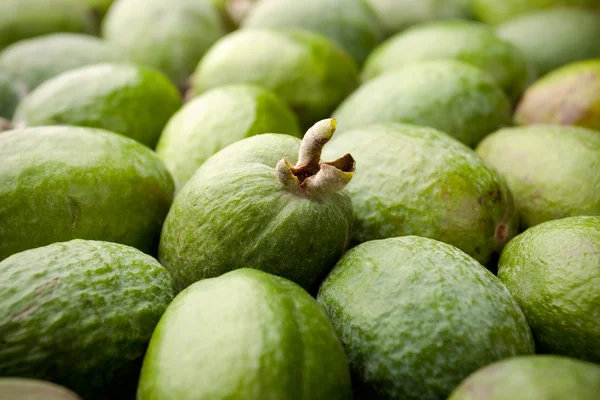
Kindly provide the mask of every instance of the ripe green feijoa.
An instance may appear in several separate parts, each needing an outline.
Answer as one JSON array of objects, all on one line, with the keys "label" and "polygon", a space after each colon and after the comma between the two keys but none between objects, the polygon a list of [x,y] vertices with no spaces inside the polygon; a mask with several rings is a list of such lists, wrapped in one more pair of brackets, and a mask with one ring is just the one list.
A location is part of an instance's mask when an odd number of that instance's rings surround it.
[{"label": "ripe green feijoa", "polygon": [[232,144],[217,153],[205,162],[177,195],[163,227],[159,251],[160,262],[173,274],[179,291],[199,280],[217,276],[232,270],[242,268],[255,268],[290,279],[307,289],[313,289],[345,251],[349,243],[353,219],[351,200],[344,188],[354,174],[354,159],[348,154],[332,162],[320,162],[322,146],[331,138],[336,126],[335,120],[323,120],[313,126],[306,134],[303,140],[287,135],[277,134],[261,134]]}]

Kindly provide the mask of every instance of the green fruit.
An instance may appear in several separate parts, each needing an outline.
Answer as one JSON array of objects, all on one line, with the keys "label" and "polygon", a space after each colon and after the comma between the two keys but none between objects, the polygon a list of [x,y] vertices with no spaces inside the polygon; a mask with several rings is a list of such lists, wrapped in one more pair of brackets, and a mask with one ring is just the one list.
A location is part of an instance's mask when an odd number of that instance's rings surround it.
[{"label": "green fruit", "polygon": [[412,0],[365,0],[368,5],[373,9],[387,33],[390,35],[405,29],[412,25],[435,20],[452,19],[469,18],[471,13],[469,5],[469,0],[420,0],[416,1]]},{"label": "green fruit", "polygon": [[579,216],[546,222],[529,229],[517,237],[507,245],[499,261],[498,276],[513,295],[523,310],[531,327],[538,351],[569,356],[600,363],[600,269],[600,217]]},{"label": "green fruit", "polygon": [[65,388],[52,383],[38,380],[21,378],[0,378],[0,398],[8,400],[82,400],[76,394]]},{"label": "green fruit", "polygon": [[[0,70],[0,118],[11,119],[21,97],[21,89],[14,81],[4,70]],[[0,133],[2,130],[0,127]]]},{"label": "green fruit", "polygon": [[90,9],[76,0],[1,0],[0,5],[0,50],[11,44],[24,39],[56,32],[68,32],[91,33],[95,31],[95,20]]},{"label": "green fruit", "polygon": [[221,40],[207,53],[198,66],[193,79],[194,93],[199,94],[211,88],[234,83],[253,83],[268,88],[283,98],[299,116],[304,128],[321,119],[328,117],[333,109],[358,85],[358,70],[354,61],[344,52],[324,37],[307,31],[295,30],[241,30],[230,34]]},{"label": "green fruit", "polygon": [[104,20],[102,30],[105,38],[119,48],[137,63],[154,67],[169,76],[178,86],[183,87],[200,59],[213,43],[226,33],[226,29],[217,9],[207,0],[180,0],[176,1],[152,0],[121,0],[112,6]]},{"label": "green fruit", "polygon": [[[600,3],[596,0],[471,0],[471,4],[473,12],[476,18],[484,22],[492,24],[498,24],[522,15],[532,14],[537,11],[561,7],[576,7],[600,10]],[[551,26],[545,33],[556,32],[563,32],[564,26],[558,25]],[[546,42],[550,45],[555,44],[551,39]],[[544,36],[541,40],[547,40],[548,36]]]},{"label": "green fruit", "polygon": [[492,255],[501,251],[505,243],[517,233],[518,224],[512,198],[504,182],[496,171],[489,167],[470,149],[443,133],[429,128],[396,124],[380,124],[345,132],[333,140],[325,149],[323,158],[336,157],[348,150],[355,158],[359,168],[348,187],[352,200],[355,216],[353,237],[356,242],[410,235],[424,236],[452,244],[484,264],[488,263]]},{"label": "green fruit", "polygon": [[600,215],[600,192],[597,187],[600,180],[600,136],[598,132],[581,128],[544,125],[504,129],[489,136],[477,147],[477,153],[500,172],[506,179],[510,190],[514,196],[523,229],[551,220],[578,215]]},{"label": "green fruit", "polygon": [[452,246],[430,239],[414,236],[366,242],[354,248],[344,255],[321,286],[317,299],[329,317],[345,348],[357,388],[356,394],[365,399],[442,400],[465,378],[474,371],[492,362],[506,358],[533,353],[534,345],[525,317],[508,291],[495,276],[466,254]]},{"label": "green fruit", "polygon": [[452,394],[448,400],[513,400],[517,399],[538,400],[597,400],[600,396],[600,367],[594,364],[565,357],[542,355],[535,356],[523,356],[497,362],[483,368],[466,379]]},{"label": "green fruit", "polygon": [[29,126],[70,125],[106,129],[134,139],[149,147],[154,148],[162,130],[170,118],[180,107],[182,102],[177,90],[165,76],[154,70],[139,66],[120,64],[98,64],[79,68],[65,72],[45,82],[23,99],[15,112],[14,121]]},{"label": "green fruit", "polygon": [[468,63],[490,74],[512,99],[516,99],[524,90],[529,76],[527,62],[520,50],[513,45],[498,38],[492,30],[486,26],[475,22],[459,21],[447,21],[420,25],[400,33],[386,41],[370,55],[364,67],[362,75],[364,80],[369,79],[391,70],[395,70],[411,62],[426,60],[447,59],[454,59]]},{"label": "green fruit", "polygon": [[593,60],[581,61],[564,67],[550,73],[530,87],[526,92],[517,109],[515,116],[516,123],[520,125],[547,124],[573,125],[593,129],[600,130],[600,58]]},{"label": "green fruit", "polygon": [[314,288],[345,251],[349,243],[352,224],[352,206],[348,192],[341,190],[352,178],[355,162],[349,154],[331,163],[320,162],[321,147],[328,141],[335,129],[335,120],[323,120],[310,129],[301,143],[300,139],[288,135],[264,134],[245,139],[228,146],[206,161],[176,197],[163,227],[159,251],[160,261],[173,275],[179,291],[199,280],[217,276],[232,270],[246,267],[259,269],[292,280],[307,289]]},{"label": "green fruit", "polygon": [[535,67],[540,76],[564,65],[577,61],[591,58],[600,57],[600,7],[598,12],[585,10],[562,8],[548,10],[522,16],[508,22],[498,27],[497,32],[500,37],[512,43],[521,49]]},{"label": "green fruit", "polygon": [[253,8],[242,24],[242,28],[281,28],[292,27],[303,28],[326,36],[350,54],[358,63],[362,63],[383,38],[383,33],[373,12],[362,0],[332,0],[325,2],[321,0],[306,0],[302,1],[290,0],[263,0]]},{"label": "green fruit", "polygon": [[352,399],[349,369],[344,351],[327,317],[312,297],[295,284],[285,279],[252,269],[240,269],[215,278],[195,283],[175,298],[161,319],[153,335],[143,364],[137,396],[137,400],[257,400],[270,399],[303,400],[331,400]]},{"label": "green fruit", "polygon": [[134,368],[136,360],[142,357],[152,333],[162,314],[174,296],[170,275],[156,260],[128,246],[107,242],[74,240],[20,252],[0,262],[0,296],[4,304],[0,311],[0,335],[3,343],[0,349],[0,375],[29,377],[49,380],[66,386],[80,393],[85,399],[114,397],[107,396],[111,389],[110,382]]},{"label": "green fruit", "polygon": [[427,126],[444,131],[472,148],[485,136],[501,127],[509,125],[511,121],[511,108],[510,101],[493,79],[478,69],[462,62],[450,60],[426,61],[410,64],[376,78],[364,84],[344,101],[333,114],[343,125],[344,129],[359,127],[381,122],[401,122]]},{"label": "green fruit", "polygon": [[187,103],[182,109],[173,116],[163,131],[157,146],[157,153],[172,173],[179,189],[189,180],[197,169],[211,156],[223,148],[232,143],[254,135],[272,132],[301,136],[297,118],[282,99],[273,93],[260,87],[251,85],[235,85],[216,88],[211,90]]},{"label": "green fruit", "polygon": [[42,127],[14,130],[0,134],[0,244],[0,260],[20,251],[76,238],[103,240],[131,245],[145,252],[151,251],[157,243],[162,223],[171,203],[174,189],[172,179],[165,167],[154,153],[137,142],[109,132],[78,127]]},{"label": "green fruit", "polygon": [[117,62],[124,61],[125,57],[116,49],[103,40],[88,35],[68,33],[57,33],[24,40],[10,46],[0,53],[0,68],[8,72],[13,78],[26,84],[28,90],[33,89],[45,81],[69,70],[88,65],[106,62]]}]

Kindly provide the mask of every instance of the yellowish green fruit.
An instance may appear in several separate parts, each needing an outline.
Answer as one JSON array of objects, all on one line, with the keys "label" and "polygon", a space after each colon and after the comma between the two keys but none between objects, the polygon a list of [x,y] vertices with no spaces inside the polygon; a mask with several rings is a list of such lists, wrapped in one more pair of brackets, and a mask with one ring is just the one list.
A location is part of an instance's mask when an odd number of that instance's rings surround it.
[{"label": "yellowish green fruit", "polygon": [[[595,10],[600,10],[600,3],[596,0],[471,0],[471,6],[475,17],[483,22],[491,24],[497,24],[514,18],[523,15],[531,14],[538,11],[561,7],[573,7],[584,8]],[[563,28],[557,25],[552,28],[559,31]]]},{"label": "yellowish green fruit", "polygon": [[157,145],[157,153],[172,173],[179,189],[189,180],[197,169],[211,156],[230,144],[248,137],[265,133],[282,133],[301,137],[297,118],[282,99],[270,91],[258,86],[250,85],[233,85],[215,88],[192,100],[171,118],[164,130]]},{"label": "yellowish green fruit", "polygon": [[600,215],[600,192],[597,187],[600,180],[600,135],[595,131],[582,128],[547,125],[532,125],[527,127],[509,128],[501,130],[487,137],[477,148],[478,154],[504,176],[513,195],[520,215],[521,227],[525,229],[543,222],[566,217],[582,215]]},{"label": "yellowish green fruit", "polygon": [[520,102],[515,115],[515,122],[520,125],[545,124],[572,125],[592,129],[600,130],[600,58],[592,60],[582,61],[568,65],[548,74],[529,88]]},{"label": "yellowish green fruit", "polygon": [[532,331],[538,352],[563,355],[599,363],[600,359],[600,270],[600,216],[579,216],[546,222],[530,228],[509,243],[502,254],[498,267],[498,276],[513,295],[525,314]]}]

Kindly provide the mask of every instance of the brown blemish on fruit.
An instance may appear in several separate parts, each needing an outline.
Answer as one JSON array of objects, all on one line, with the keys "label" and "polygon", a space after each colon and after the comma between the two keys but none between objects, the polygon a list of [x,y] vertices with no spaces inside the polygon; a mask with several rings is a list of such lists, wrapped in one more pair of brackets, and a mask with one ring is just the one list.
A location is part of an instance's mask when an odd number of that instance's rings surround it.
[{"label": "brown blemish on fruit", "polygon": [[49,289],[55,286],[60,282],[60,278],[57,277],[37,287],[34,292],[34,297],[38,298],[39,297],[46,293]]},{"label": "brown blemish on fruit", "polygon": [[12,316],[11,320],[9,321],[13,322],[25,317],[29,314],[37,310],[40,307],[37,305],[30,305],[22,310],[18,313]]},{"label": "brown blemish on fruit", "polygon": [[495,235],[495,237],[498,241],[503,242],[507,239],[508,233],[508,227],[506,223],[502,222],[496,226]]},{"label": "brown blemish on fruit", "polygon": [[12,130],[14,127],[11,121],[5,119],[0,117],[0,133],[2,133],[4,131]]},{"label": "brown blemish on fruit", "polygon": [[70,198],[69,203],[71,214],[71,228],[73,231],[76,227],[77,222],[80,215],[80,212],[79,207],[77,203],[74,199]]}]

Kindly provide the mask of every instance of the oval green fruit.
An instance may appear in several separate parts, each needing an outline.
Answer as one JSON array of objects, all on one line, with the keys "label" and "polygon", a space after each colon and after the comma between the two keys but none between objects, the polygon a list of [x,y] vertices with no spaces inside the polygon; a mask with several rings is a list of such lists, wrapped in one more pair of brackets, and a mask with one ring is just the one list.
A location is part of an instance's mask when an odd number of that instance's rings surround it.
[{"label": "oval green fruit", "polygon": [[69,127],[41,127],[15,130],[0,133],[0,246],[0,260],[23,250],[78,238],[110,241],[130,245],[146,252],[153,250],[158,242],[161,226],[171,204],[174,188],[172,179],[165,166],[151,150],[132,140],[113,133],[85,128]]},{"label": "oval green fruit", "polygon": [[104,19],[102,29],[104,37],[120,49],[137,63],[158,69],[171,78],[179,87],[183,87],[199,61],[207,50],[222,36],[226,34],[226,29],[218,11],[209,0],[180,0],[176,1],[152,0],[121,0],[113,5]]},{"label": "oval green fruit", "polygon": [[0,55],[0,68],[8,72],[13,78],[26,84],[27,90],[32,90],[45,81],[69,70],[88,65],[109,62],[118,62],[125,61],[125,57],[107,42],[93,36],[73,33],[55,33],[20,41],[6,48]]},{"label": "oval green fruit", "polygon": [[477,68],[462,62],[452,60],[413,62],[395,71],[384,74],[367,82],[348,97],[332,115],[338,119],[345,129],[366,126],[374,123],[387,122],[401,122],[432,127],[444,131],[469,146],[473,147],[488,134],[511,123],[511,105],[507,96],[492,78]]},{"label": "oval green fruit", "polygon": [[428,237],[455,245],[485,265],[489,262],[493,254],[501,251],[505,243],[517,233],[518,223],[512,197],[506,185],[497,172],[488,166],[470,149],[443,133],[429,128],[396,124],[380,124],[345,132],[334,139],[325,149],[323,156],[327,158],[336,157],[348,150],[355,158],[359,167],[348,187],[352,200],[355,217],[353,237],[356,242],[400,236],[413,235]]},{"label": "oval green fruit", "polygon": [[255,85],[232,85],[213,89],[190,101],[170,119],[159,139],[156,150],[158,154],[172,173],[180,189],[209,157],[228,145],[248,137],[265,133],[280,133],[301,136],[297,118],[282,99],[270,91]]},{"label": "oval green fruit", "polygon": [[245,139],[228,146],[205,162],[177,195],[165,222],[161,237],[159,252],[160,262],[173,274],[179,291],[198,280],[217,276],[232,270],[246,267],[259,269],[292,280],[307,289],[313,289],[345,251],[349,243],[353,218],[350,196],[342,189],[352,178],[355,162],[349,154],[331,163],[320,162],[321,147],[329,140],[335,128],[335,120],[323,120],[310,129],[301,143],[300,139],[288,135],[264,134]]},{"label": "oval green fruit", "polygon": [[366,399],[443,400],[463,379],[476,370],[492,362],[518,355],[533,354],[534,348],[531,333],[524,315],[508,291],[496,277],[473,259],[453,246],[423,237],[411,236],[367,242],[357,246],[345,254],[322,284],[317,299],[329,317],[344,346],[350,362],[358,397]]},{"label": "oval green fruit", "polygon": [[513,400],[517,399],[538,400],[568,399],[575,400],[597,400],[600,396],[600,367],[595,364],[565,357],[544,355],[516,357],[494,363],[479,370],[464,381],[452,394],[448,400]]},{"label": "oval green fruit", "polygon": [[503,175],[514,197],[523,229],[550,220],[579,215],[600,215],[600,191],[598,187],[600,180],[600,136],[598,132],[582,128],[574,127],[543,125],[533,125],[525,127],[503,129],[487,137],[477,148],[477,153]]},{"label": "oval green fruit", "polygon": [[22,378],[0,378],[0,398],[10,400],[81,400],[81,398],[71,391],[61,386],[49,382],[32,379]]},{"label": "oval green fruit", "polygon": [[279,28],[296,27],[323,34],[349,53],[358,63],[362,63],[370,53],[384,37],[375,15],[363,0],[332,0],[325,2],[321,0],[305,0],[300,2],[295,0],[262,0],[251,11],[242,24],[242,28]]},{"label": "oval green fruit", "polygon": [[284,99],[298,115],[305,129],[320,119],[328,117],[333,110],[358,84],[358,69],[352,58],[325,37],[304,30],[254,30],[248,29],[231,33],[219,41],[209,50],[196,69],[193,80],[193,92],[199,94],[213,87],[236,83],[253,83],[264,87],[273,91]]},{"label": "oval green fruit", "polygon": [[[472,9],[475,17],[483,22],[491,24],[498,24],[508,20],[511,20],[523,15],[532,14],[538,11],[562,7],[573,7],[600,10],[600,3],[596,0],[471,0]],[[561,31],[565,27],[558,25],[548,27],[550,31]],[[549,40],[547,43],[552,46],[555,43]],[[548,39],[546,37],[542,40]]]},{"label": "oval green fruit", "polygon": [[548,74],[533,85],[526,91],[516,111],[515,118],[516,123],[520,125],[545,124],[573,125],[591,129],[600,130],[600,58],[592,60],[582,61],[568,65]]},{"label": "oval green fruit", "polygon": [[529,75],[526,58],[517,47],[497,37],[492,29],[479,23],[464,21],[446,21],[419,25],[398,34],[389,39],[376,49],[369,57],[362,72],[362,76],[364,80],[370,79],[385,72],[398,69],[408,63],[417,61],[443,59],[454,59],[468,63],[490,74],[511,98],[515,99],[519,97],[525,88]]},{"label": "oval green fruit", "polygon": [[471,14],[469,0],[420,0],[416,1],[412,0],[366,0],[366,2],[374,11],[383,27],[389,35],[399,32],[413,25],[434,20],[455,19],[469,18]]},{"label": "oval green fruit", "polygon": [[96,29],[94,16],[90,9],[76,0],[1,0],[0,5],[0,50],[11,44],[24,39],[56,32],[66,32],[93,33]]},{"label": "oval green fruit", "polygon": [[523,51],[537,71],[539,76],[570,63],[586,59],[600,57],[600,3],[597,12],[570,8],[560,8],[541,11],[516,18],[501,25],[497,29],[497,34],[502,38],[512,43]]},{"label": "oval green fruit", "polygon": [[29,377],[50,380],[73,389],[87,399],[114,398],[107,395],[112,391],[121,387],[111,388],[111,382],[125,374],[135,372],[136,363],[143,355],[152,333],[162,314],[174,296],[171,276],[156,260],[131,247],[113,243],[83,240],[74,240],[20,252],[0,262],[0,296],[4,304],[0,311],[0,336],[3,342],[0,352],[0,375]]},{"label": "oval green fruit", "polygon": [[165,76],[155,70],[139,66],[120,64],[97,64],[67,71],[45,82],[23,99],[15,112],[14,119],[16,124],[28,126],[71,125],[104,129],[132,138],[149,147],[154,148],[162,130],[170,118],[182,105],[182,101],[177,90]]},{"label": "oval green fruit", "polygon": [[[11,119],[16,108],[21,98],[22,87],[15,83],[11,76],[5,71],[0,69],[0,117],[9,120]],[[0,126],[0,132],[3,130]]]},{"label": "oval green fruit", "polygon": [[177,296],[161,319],[153,335],[143,364],[137,396],[137,400],[214,400],[237,399],[249,400],[278,399],[342,400],[352,398],[349,368],[343,349],[327,317],[314,299],[297,285],[285,279],[252,269],[239,269],[219,277],[195,283]]},{"label": "oval green fruit", "polygon": [[600,363],[600,216],[580,216],[546,222],[531,228],[518,236],[507,245],[499,261],[498,276],[513,295],[523,310],[531,327],[538,351],[569,356]]}]

